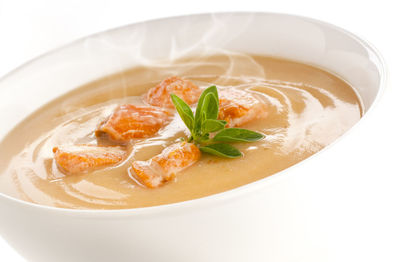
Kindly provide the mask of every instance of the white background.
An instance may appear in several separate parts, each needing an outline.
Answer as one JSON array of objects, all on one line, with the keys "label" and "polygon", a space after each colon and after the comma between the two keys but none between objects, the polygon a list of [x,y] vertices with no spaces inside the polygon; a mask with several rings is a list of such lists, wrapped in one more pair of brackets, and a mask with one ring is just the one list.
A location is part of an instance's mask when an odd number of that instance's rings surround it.
[{"label": "white background", "polygon": [[[373,249],[383,258],[379,261],[400,261],[400,170],[399,166],[400,160],[400,115],[400,39],[399,34],[400,16],[399,9],[395,5],[396,1],[351,1],[347,0],[325,1],[304,0],[300,1],[267,1],[263,0],[223,1],[212,0],[190,1],[155,1],[151,0],[139,1],[108,0],[86,1],[69,0],[61,1],[39,0],[32,1],[12,0],[0,0],[0,77],[27,61],[45,52],[92,33],[127,24],[150,19],[186,14],[225,11],[261,11],[290,13],[319,19],[342,27],[364,38],[374,44],[381,52],[385,59],[389,69],[388,85],[383,96],[369,116],[352,132],[360,132],[352,136],[354,145],[365,148],[364,152],[356,157],[351,168],[356,172],[362,172],[364,177],[356,191],[364,200],[360,202],[360,217],[367,226],[364,238],[378,238],[379,245],[364,246],[366,250]],[[25,261],[0,238],[0,262],[20,262]],[[370,261],[377,261],[375,257]]]}]

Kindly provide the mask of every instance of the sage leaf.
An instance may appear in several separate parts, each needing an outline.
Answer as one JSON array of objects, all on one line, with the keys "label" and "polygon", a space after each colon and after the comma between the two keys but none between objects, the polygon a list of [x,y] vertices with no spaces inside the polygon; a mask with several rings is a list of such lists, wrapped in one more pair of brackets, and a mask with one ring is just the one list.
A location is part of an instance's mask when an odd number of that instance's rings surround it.
[{"label": "sage leaf", "polygon": [[208,93],[205,97],[203,102],[202,113],[205,114],[206,119],[217,119],[219,110],[219,102],[217,96],[213,93]]},{"label": "sage leaf", "polygon": [[224,129],[224,128],[227,123],[227,122],[223,120],[207,119],[206,119],[202,126],[203,128],[203,132],[207,133],[219,131],[219,130]]},{"label": "sage leaf", "polygon": [[198,101],[198,103],[196,109],[194,120],[195,122],[194,126],[194,130],[201,130],[202,121],[203,113],[204,102],[206,95],[210,93],[214,94],[218,101],[218,92],[216,86],[211,86],[209,87],[203,91]]},{"label": "sage leaf", "polygon": [[191,132],[193,132],[192,131],[194,127],[194,118],[193,113],[190,107],[180,98],[174,94],[171,94],[171,99],[178,113],[185,124]]},{"label": "sage leaf", "polygon": [[237,128],[228,128],[222,130],[215,135],[213,139],[214,141],[223,142],[252,142],[260,140],[264,138],[265,137],[263,134],[253,131],[245,129]]},{"label": "sage leaf", "polygon": [[242,156],[242,153],[236,148],[229,144],[217,143],[218,144],[213,144],[205,146],[200,147],[200,150],[203,152],[211,154],[222,157],[229,158],[236,158]]},{"label": "sage leaf", "polygon": [[[226,158],[236,158],[242,156],[242,153],[232,145],[219,142],[253,142],[264,138],[263,134],[250,130],[238,128],[225,128],[227,121],[217,119],[219,112],[219,103],[218,92],[216,86],[211,86],[203,91],[199,99],[195,114],[191,110],[190,106],[186,104],[184,100],[173,94],[171,94],[171,99],[179,115],[187,127],[189,128],[191,135],[187,140],[196,144],[202,152]],[[213,137],[209,135],[214,132],[218,133]]]}]

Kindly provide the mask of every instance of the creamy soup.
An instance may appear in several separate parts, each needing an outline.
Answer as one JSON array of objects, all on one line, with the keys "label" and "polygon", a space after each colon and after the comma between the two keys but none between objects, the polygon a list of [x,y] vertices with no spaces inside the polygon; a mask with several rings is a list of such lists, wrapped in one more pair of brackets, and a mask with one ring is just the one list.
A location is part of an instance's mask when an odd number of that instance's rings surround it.
[{"label": "creamy soup", "polygon": [[[359,120],[363,113],[362,104],[355,90],[344,81],[333,74],[313,66],[279,58],[237,54],[221,55],[183,59],[169,63],[164,62],[157,66],[135,68],[109,76],[80,87],[49,103],[28,117],[10,132],[0,144],[0,192],[24,200],[48,206],[79,209],[120,209],[153,206],[199,198],[232,189],[266,177],[285,169],[314,154],[335,140]],[[235,159],[226,159],[204,154],[193,165],[178,173],[174,179],[157,188],[147,188],[136,181],[130,172],[133,160],[147,160],[158,154],[166,147],[188,137],[188,131],[176,112],[171,122],[149,138],[132,139],[129,143],[121,146],[128,153],[120,163],[93,171],[79,174],[65,174],[55,164],[53,148],[67,144],[81,144],[96,145],[99,141],[95,134],[100,124],[121,104],[143,105],[145,92],[173,74],[189,80],[202,89],[214,84],[221,89],[235,88],[254,94],[267,105],[265,117],[248,122],[241,127],[263,133],[266,137],[258,142],[234,144],[244,155]],[[111,142],[101,141],[106,144]]]}]

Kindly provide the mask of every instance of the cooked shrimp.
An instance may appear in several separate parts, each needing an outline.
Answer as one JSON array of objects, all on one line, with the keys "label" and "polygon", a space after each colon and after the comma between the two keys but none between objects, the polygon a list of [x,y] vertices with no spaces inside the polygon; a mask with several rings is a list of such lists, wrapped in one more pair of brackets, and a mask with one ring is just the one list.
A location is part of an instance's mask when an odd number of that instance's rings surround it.
[{"label": "cooked shrimp", "polygon": [[160,107],[171,108],[175,108],[170,98],[170,94],[173,93],[185,101],[189,105],[196,103],[201,93],[201,89],[196,85],[189,80],[185,80],[181,78],[176,76],[172,76],[164,80],[159,84],[149,90],[146,96],[146,101],[151,105]]},{"label": "cooked shrimp", "polygon": [[167,111],[157,107],[147,106],[137,106],[129,104],[118,106],[110,117],[102,123],[96,132],[96,136],[101,136],[106,133],[110,139],[119,142],[126,142],[132,139],[149,137],[154,135],[169,122],[171,114]]},{"label": "cooked shrimp", "polygon": [[219,110],[219,118],[228,122],[227,126],[230,127],[241,126],[255,119],[265,118],[268,114],[267,109],[267,105],[253,94],[249,92],[238,89],[232,88],[227,88],[229,89],[224,89],[219,92],[220,109]]},{"label": "cooked shrimp", "polygon": [[132,170],[141,183],[150,188],[156,188],[173,179],[177,173],[178,173],[192,165],[199,159],[201,154],[199,149],[193,143],[181,142],[172,145],[164,149],[161,153],[146,161],[134,161],[132,164]]},{"label": "cooked shrimp", "polygon": [[127,153],[121,147],[107,146],[83,145],[64,145],[66,146],[55,147],[53,148],[54,156],[57,165],[62,172],[68,174],[86,173],[109,165],[113,165],[123,160]]}]

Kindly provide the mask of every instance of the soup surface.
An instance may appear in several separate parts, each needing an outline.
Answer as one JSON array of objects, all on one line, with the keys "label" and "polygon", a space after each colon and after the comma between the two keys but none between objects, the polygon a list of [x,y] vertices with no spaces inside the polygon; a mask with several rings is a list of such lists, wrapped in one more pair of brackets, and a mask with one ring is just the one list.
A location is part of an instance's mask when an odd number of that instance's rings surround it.
[{"label": "soup surface", "polygon": [[[278,58],[238,54],[223,54],[212,56],[182,59],[170,63],[164,62],[157,66],[135,68],[109,76],[78,88],[46,105],[19,124],[0,144],[0,192],[21,199],[44,205],[67,208],[86,209],[119,209],[151,206],[177,202],[198,198],[235,188],[269,176],[293,165],[317,152],[335,140],[359,120],[363,112],[362,105],[356,92],[345,82],[333,74],[312,66]],[[176,113],[172,121],[152,137],[145,139],[133,139],[127,146],[128,156],[118,165],[83,174],[66,175],[58,169],[54,160],[53,147],[68,144],[96,144],[95,129],[120,104],[143,105],[143,94],[170,75],[178,75],[204,88],[214,84],[219,88],[236,88],[257,94],[268,106],[268,116],[247,123],[242,127],[265,134],[265,139],[252,143],[241,143],[235,144],[243,153],[243,157],[235,159],[225,159],[203,154],[198,162],[177,174],[175,179],[158,188],[150,189],[138,184],[127,171],[134,160],[147,160],[160,152],[166,147],[189,135],[188,130]]]}]

